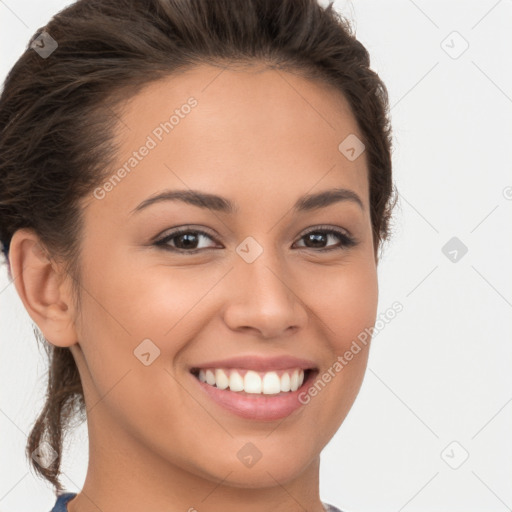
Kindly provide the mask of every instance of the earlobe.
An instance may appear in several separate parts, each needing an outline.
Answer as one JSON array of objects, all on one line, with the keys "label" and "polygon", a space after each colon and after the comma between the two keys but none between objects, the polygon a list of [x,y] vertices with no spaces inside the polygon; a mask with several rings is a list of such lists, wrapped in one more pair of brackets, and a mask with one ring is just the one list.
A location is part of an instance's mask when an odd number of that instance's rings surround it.
[{"label": "earlobe", "polygon": [[32,229],[22,228],[14,233],[11,241],[9,253],[9,260],[16,289],[29,315],[39,328],[44,336],[51,344],[62,347],[68,347],[76,343],[77,339],[73,319],[73,306],[70,288],[67,284],[71,278],[49,256],[38,236]]}]

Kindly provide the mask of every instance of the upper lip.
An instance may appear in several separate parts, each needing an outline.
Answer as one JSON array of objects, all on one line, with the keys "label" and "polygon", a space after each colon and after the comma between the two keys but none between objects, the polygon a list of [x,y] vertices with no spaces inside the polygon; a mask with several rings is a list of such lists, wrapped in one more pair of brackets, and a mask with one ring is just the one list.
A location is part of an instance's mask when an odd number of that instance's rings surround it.
[{"label": "upper lip", "polygon": [[192,366],[191,370],[197,369],[216,368],[235,368],[259,371],[283,370],[291,368],[312,369],[316,368],[315,363],[310,360],[297,358],[292,356],[286,355],[275,357],[265,357],[257,355],[245,355],[227,359],[210,361]]}]

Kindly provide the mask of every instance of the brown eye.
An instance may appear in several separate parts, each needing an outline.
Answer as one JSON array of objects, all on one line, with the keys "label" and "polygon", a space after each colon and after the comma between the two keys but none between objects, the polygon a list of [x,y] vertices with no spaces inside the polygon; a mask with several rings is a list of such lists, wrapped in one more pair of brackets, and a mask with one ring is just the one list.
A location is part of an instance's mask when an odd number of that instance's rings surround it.
[{"label": "brown eye", "polygon": [[[200,247],[201,240],[210,240],[216,242],[211,235],[202,230],[187,228],[179,228],[169,233],[155,242],[154,245],[170,251],[193,254],[206,250],[216,248],[223,248],[213,245]],[[339,249],[346,249],[357,245],[357,241],[353,238],[345,233],[336,229],[330,228],[318,228],[303,235],[300,239],[304,241],[304,245],[297,246],[302,249],[311,249],[317,252],[324,252]],[[339,243],[331,244],[328,243],[333,240]]]},{"label": "brown eye", "polygon": [[[325,251],[348,248],[356,245],[356,241],[351,237],[340,231],[331,228],[325,229],[316,229],[309,232],[302,236],[301,239],[305,241],[305,245],[301,246],[302,248],[315,249],[319,251]],[[326,246],[327,242],[333,239],[338,240],[338,244],[333,246]]]},{"label": "brown eye", "polygon": [[215,248],[213,247],[198,247],[199,242],[205,238],[212,240],[214,239],[207,233],[201,230],[193,229],[179,229],[168,234],[164,237],[156,241],[154,245],[161,247],[168,250],[180,252],[188,252],[192,253],[204,249]]}]

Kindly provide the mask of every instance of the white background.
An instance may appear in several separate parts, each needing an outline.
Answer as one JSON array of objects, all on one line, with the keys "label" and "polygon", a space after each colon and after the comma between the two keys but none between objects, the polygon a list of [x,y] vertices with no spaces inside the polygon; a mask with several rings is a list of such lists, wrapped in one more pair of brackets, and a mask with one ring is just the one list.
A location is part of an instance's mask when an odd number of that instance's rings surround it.
[{"label": "white background", "polygon": [[[394,176],[401,198],[395,212],[395,235],[379,266],[379,312],[384,312],[397,300],[404,309],[373,338],[368,370],[359,395],[346,421],[321,455],[321,498],[348,512],[481,512],[503,512],[512,508],[512,230],[512,0],[453,1],[371,0],[335,3],[355,24],[357,36],[369,50],[374,68],[389,88],[394,138]],[[30,472],[24,454],[26,436],[44,399],[46,359],[38,350],[29,318],[3,266],[0,273],[0,512],[49,511],[55,500],[52,489]],[[24,49],[31,35],[69,1],[0,0],[0,75],[1,81]],[[67,490],[77,492],[84,481],[87,462],[86,428],[84,424],[67,440],[62,480]],[[468,253],[454,263],[441,250],[453,236],[467,245]],[[457,470],[450,467],[459,464],[465,452],[470,456]],[[465,41],[469,48],[455,59]]]}]

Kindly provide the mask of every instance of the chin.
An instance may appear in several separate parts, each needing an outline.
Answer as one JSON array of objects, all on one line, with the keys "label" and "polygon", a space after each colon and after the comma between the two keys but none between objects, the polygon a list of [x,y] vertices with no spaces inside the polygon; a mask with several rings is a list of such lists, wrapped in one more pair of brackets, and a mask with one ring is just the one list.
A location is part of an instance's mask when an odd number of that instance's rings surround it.
[{"label": "chin", "polygon": [[269,454],[262,453],[261,458],[251,466],[246,466],[236,458],[231,459],[220,466],[217,464],[208,471],[211,479],[218,481],[223,481],[223,485],[239,488],[255,488],[253,489],[275,486],[277,482],[284,484],[295,479],[302,473],[313,463],[317,460],[314,456],[312,460],[307,453],[297,453],[292,454],[281,450],[279,453]]}]

